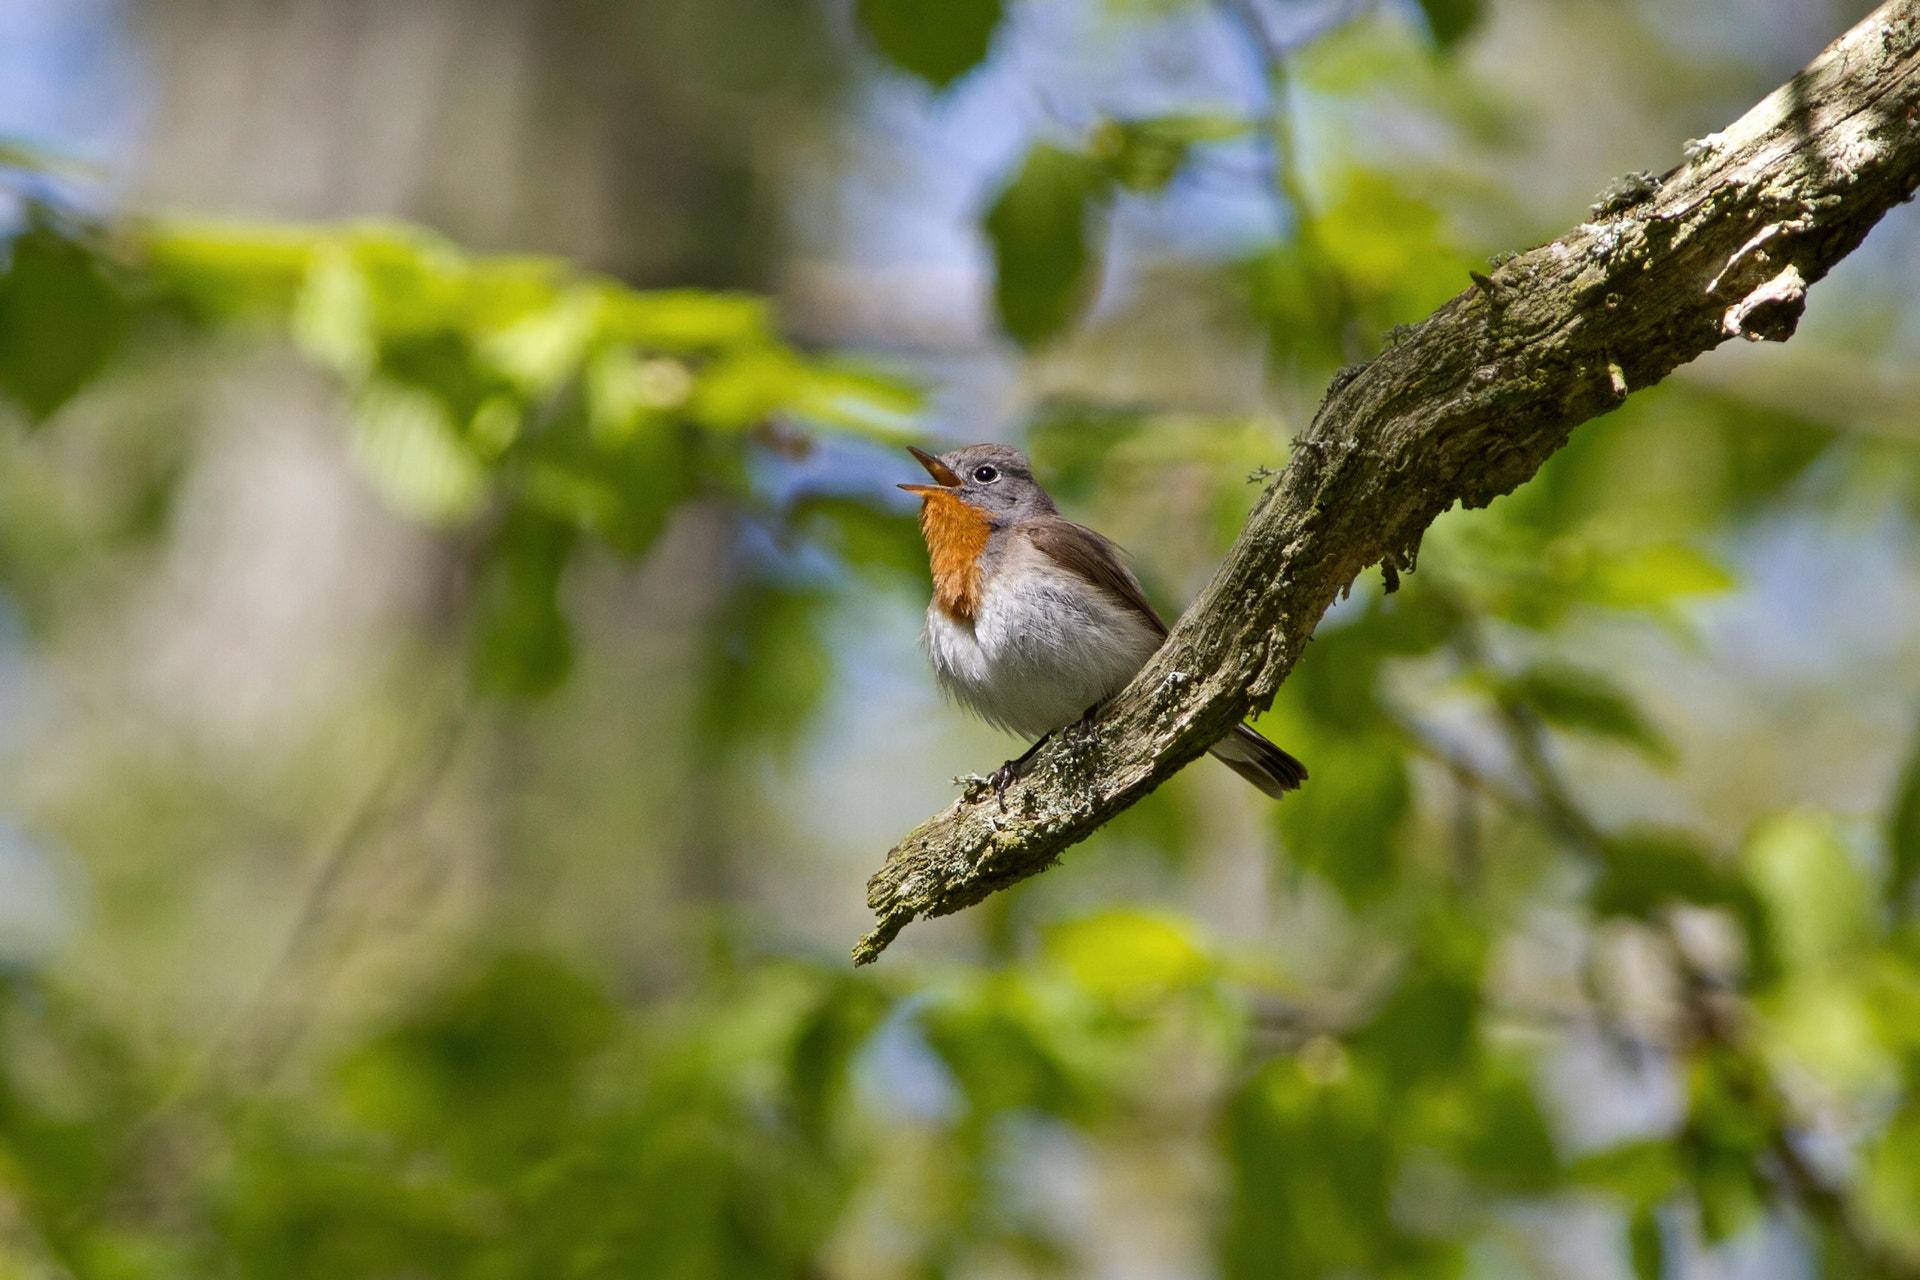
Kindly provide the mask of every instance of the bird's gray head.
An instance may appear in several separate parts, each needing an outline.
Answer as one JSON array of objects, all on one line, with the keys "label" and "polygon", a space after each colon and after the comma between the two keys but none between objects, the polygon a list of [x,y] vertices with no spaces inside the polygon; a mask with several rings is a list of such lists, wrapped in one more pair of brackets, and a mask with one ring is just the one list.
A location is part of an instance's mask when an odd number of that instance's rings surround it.
[{"label": "bird's gray head", "polygon": [[917,449],[909,449],[939,485],[902,485],[898,487],[917,493],[944,492],[956,497],[998,519],[1015,520],[1057,512],[1054,503],[1032,476],[1030,463],[1025,453],[1007,446],[983,442],[936,456]]}]

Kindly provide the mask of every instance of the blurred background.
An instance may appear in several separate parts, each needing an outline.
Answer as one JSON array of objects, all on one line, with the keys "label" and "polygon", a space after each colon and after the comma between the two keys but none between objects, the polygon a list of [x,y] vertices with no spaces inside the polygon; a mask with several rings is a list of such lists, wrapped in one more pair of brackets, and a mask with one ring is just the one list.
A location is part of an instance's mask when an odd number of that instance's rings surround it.
[{"label": "blurred background", "polygon": [[1205,583],[1337,368],[1372,356],[1485,264],[1577,224],[1618,174],[1671,169],[1869,11],[1855,0],[0,0],[0,1277],[1112,1277],[1779,1277],[1920,1275],[1920,216],[1901,208],[1813,295],[1794,342],[1716,351],[1591,425],[1516,495],[1441,519],[1399,593],[1364,575],[1261,722],[1314,776],[1279,806],[1202,761],[1043,875],[957,917],[913,925],[874,968],[850,968],[868,877],[897,838],[1021,747],[940,703],[916,640],[928,590],[903,444],[1021,443],[1067,512],[1120,540],[1170,617]]}]

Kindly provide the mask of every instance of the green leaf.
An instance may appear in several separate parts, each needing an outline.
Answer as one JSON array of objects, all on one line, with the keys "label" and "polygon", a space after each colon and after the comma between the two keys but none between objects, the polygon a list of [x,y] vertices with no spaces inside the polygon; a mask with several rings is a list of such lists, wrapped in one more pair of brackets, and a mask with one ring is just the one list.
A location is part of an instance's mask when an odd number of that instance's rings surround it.
[{"label": "green leaf", "polygon": [[1624,610],[1654,608],[1682,597],[1723,592],[1734,585],[1734,579],[1725,569],[1699,550],[1680,544],[1659,544],[1612,556],[1594,566],[1591,598],[1603,605]]},{"label": "green leaf", "polygon": [[572,1105],[574,1076],[584,1062],[609,1040],[615,1013],[603,995],[582,978],[546,955],[509,953],[345,1062],[339,1079],[351,1106],[365,1121],[415,1142],[446,1142],[477,1159],[511,1158],[551,1138],[554,1121]]},{"label": "green leaf", "polygon": [[1089,226],[1096,203],[1105,193],[1109,180],[1093,157],[1042,143],[1031,150],[1013,181],[998,195],[983,224],[993,246],[996,266],[995,302],[1003,329],[1022,346],[1033,347],[1064,331],[1084,306],[1097,279],[1098,259],[1090,244]]},{"label": "green leaf", "polygon": [[790,513],[791,524],[811,542],[837,552],[845,562],[855,567],[922,582],[927,569],[927,549],[914,516],[879,509],[855,499],[814,495],[797,502]]},{"label": "green leaf", "polygon": [[330,240],[315,247],[304,280],[291,312],[291,328],[295,343],[308,358],[344,377],[360,378],[371,370],[378,347],[370,285],[346,244]]},{"label": "green leaf", "polygon": [[1907,1256],[1920,1257],[1920,1062],[1909,1073],[1907,1102],[1867,1153],[1860,1202],[1875,1235],[1902,1250]]},{"label": "green leaf", "polygon": [[928,1042],[954,1074],[970,1104],[970,1121],[976,1125],[1012,1109],[1031,1108],[1066,1118],[1085,1118],[1094,1102],[1089,1083],[1058,1050],[1057,1035],[1064,1029],[1036,1008],[1025,984],[1006,974],[981,980],[930,1004],[921,1017]]},{"label": "green leaf", "polygon": [[400,512],[430,523],[453,524],[474,514],[486,494],[487,472],[477,456],[455,428],[445,402],[428,391],[383,379],[374,379],[360,395],[355,408],[353,444],[355,455],[376,489]]},{"label": "green leaf", "polygon": [[1435,970],[1415,974],[1397,988],[1365,1029],[1352,1040],[1355,1054],[1377,1063],[1384,1079],[1397,1091],[1423,1078],[1449,1073],[1460,1066],[1471,1048],[1478,994],[1468,975]]},{"label": "green leaf", "polygon": [[1178,918],[1132,910],[1114,910],[1054,926],[1046,933],[1045,948],[1048,958],[1069,972],[1079,987],[1104,999],[1132,1003],[1150,1000],[1198,982],[1212,971],[1212,963],[1196,943],[1189,925]]},{"label": "green leaf", "polygon": [[1340,336],[1345,294],[1343,283],[1328,268],[1321,255],[1307,255],[1296,242],[1278,243],[1244,263],[1241,281],[1247,306],[1266,325],[1276,358],[1329,370],[1340,365],[1345,355]]},{"label": "green leaf", "polygon": [[744,581],[719,619],[712,641],[713,665],[708,680],[704,726],[713,744],[726,746],[765,741],[780,750],[791,750],[826,688],[832,665],[819,629],[831,599],[824,591],[783,589],[759,577]]},{"label": "green leaf", "polygon": [[1756,828],[1741,856],[1746,877],[1767,905],[1779,955],[1790,974],[1838,976],[1870,945],[1877,932],[1877,911],[1871,886],[1830,817],[1818,812],[1803,810],[1777,816]]},{"label": "green leaf", "polygon": [[619,290],[603,301],[603,322],[608,339],[674,352],[693,352],[769,341],[771,335],[770,306],[765,298],[690,289],[643,292]]},{"label": "green leaf", "polygon": [[1600,915],[1623,915],[1652,920],[1663,907],[1673,902],[1722,907],[1731,912],[1745,937],[1747,977],[1756,988],[1768,985],[1778,976],[1779,962],[1773,925],[1767,904],[1733,868],[1721,865],[1712,855],[1684,834],[1662,831],[1640,831],[1609,840],[1604,851],[1605,869],[1589,890],[1588,903]]},{"label": "green leaf", "polygon": [[163,294],[180,301],[193,316],[203,321],[226,320],[244,317],[281,319],[290,313],[309,277],[313,248],[312,232],[299,229],[175,221],[158,225],[144,241],[149,267]]},{"label": "green leaf", "polygon": [[1100,494],[1108,456],[1128,441],[1151,429],[1154,421],[1150,412],[1139,408],[1112,406],[1086,400],[1061,398],[1043,403],[1027,427],[1028,450],[1049,494],[1067,503],[1089,503]]},{"label": "green leaf", "polygon": [[1247,121],[1233,117],[1202,115],[1176,115],[1131,121],[1105,121],[1094,130],[1089,142],[1089,151],[1114,181],[1131,191],[1149,194],[1163,190],[1172,181],[1193,145],[1227,140],[1245,134],[1251,127]]},{"label": "green leaf", "polygon": [[1461,1252],[1454,1242],[1416,1238],[1404,1229],[1393,1210],[1394,1188],[1403,1166],[1399,1116],[1388,1107],[1379,1081],[1359,1071],[1336,1082],[1315,1083],[1291,1056],[1272,1060],[1231,1103],[1226,1114],[1226,1146],[1233,1193],[1220,1251],[1220,1269],[1226,1280],[1313,1280],[1336,1275],[1457,1276]]},{"label": "green leaf", "polygon": [[1501,695],[1531,707],[1546,723],[1561,729],[1575,730],[1627,744],[1657,762],[1670,762],[1675,754],[1669,741],[1647,720],[1631,697],[1599,673],[1558,665],[1539,665],[1500,682]]},{"label": "green leaf", "polygon": [[1685,1140],[1681,1146],[1700,1211],[1701,1228],[1709,1241],[1717,1243],[1745,1227],[1763,1211],[1768,1190],[1762,1175],[1762,1154],[1771,1146],[1782,1121],[1779,1096],[1764,1077],[1765,1068],[1751,1057],[1724,1046],[1715,1046],[1697,1055],[1689,1066],[1690,1102]]},{"label": "green leaf", "polygon": [[478,595],[474,682],[483,691],[527,698],[550,692],[564,680],[572,665],[571,636],[557,599],[561,576],[578,537],[575,525],[525,508],[516,508],[505,518],[484,570]]},{"label": "green leaf", "polygon": [[858,433],[893,444],[905,443],[917,436],[915,420],[924,405],[919,391],[895,378],[845,362],[830,364],[816,360],[808,365],[787,406],[794,415],[811,422]]},{"label": "green leaf", "polygon": [[1629,1253],[1636,1280],[1662,1280],[1664,1273],[1664,1243],[1661,1228],[1653,1205],[1641,1205],[1634,1210],[1628,1225]]},{"label": "green leaf", "polygon": [[515,455],[523,480],[521,497],[528,506],[599,535],[615,551],[634,558],[648,551],[676,505],[693,491],[695,455],[686,426],[656,412],[636,418],[623,433],[610,438],[590,411],[577,406],[522,442]]},{"label": "green leaf", "polygon": [[695,383],[686,411],[701,425],[715,431],[742,431],[761,424],[776,411],[790,406],[805,386],[808,371],[798,356],[785,348],[768,345],[744,349],[718,359],[708,365]]},{"label": "green leaf", "polygon": [[1645,918],[1670,901],[1708,905],[1726,902],[1738,890],[1738,883],[1713,863],[1709,854],[1684,837],[1649,832],[1610,842],[1605,850],[1605,869],[1589,892],[1589,903],[1601,915],[1626,915]]},{"label": "green leaf", "polygon": [[1345,738],[1331,736],[1298,746],[1309,756],[1314,781],[1276,808],[1276,819],[1290,857],[1297,865],[1318,871],[1351,902],[1362,903],[1376,899],[1390,888],[1398,871],[1399,837],[1410,807],[1410,789],[1404,756],[1386,737]]},{"label": "green leaf", "polygon": [[871,983],[844,976],[828,983],[819,1001],[794,1037],[789,1063],[795,1114],[804,1131],[817,1143],[827,1139],[834,1110],[846,1091],[849,1064],[886,1012],[886,1000]]},{"label": "green leaf", "polygon": [[1443,50],[1452,48],[1479,23],[1481,15],[1480,0],[1420,0],[1421,7],[1426,17],[1436,45]]},{"label": "green leaf", "polygon": [[522,318],[507,327],[489,333],[478,343],[482,360],[507,377],[525,397],[533,399],[551,394],[580,370],[588,345],[599,328],[602,292],[584,285],[563,293],[551,305]]},{"label": "green leaf", "polygon": [[0,389],[34,421],[44,420],[102,371],[117,345],[128,311],[120,292],[107,277],[95,255],[51,227],[38,224],[11,241],[8,269],[0,279]]},{"label": "green leaf", "polygon": [[1003,15],[1003,0],[857,0],[856,19],[882,54],[898,67],[943,89],[985,59]]},{"label": "green leaf", "polygon": [[1889,898],[1897,914],[1908,916],[1920,911],[1920,903],[1916,902],[1915,886],[1920,880],[1920,742],[1917,742],[1903,772],[1888,823],[1887,838],[1891,864]]},{"label": "green leaf", "polygon": [[1621,1145],[1590,1154],[1573,1161],[1568,1170],[1568,1180],[1579,1185],[1608,1190],[1637,1208],[1652,1206],[1673,1194],[1682,1181],[1682,1174],[1674,1147],[1666,1140],[1649,1140]]},{"label": "green leaf", "polygon": [[1492,1062],[1482,1061],[1462,1092],[1460,1121],[1447,1149],[1482,1187],[1501,1193],[1535,1195],[1549,1192],[1560,1182],[1561,1166],[1552,1134],[1529,1081],[1521,1074]]}]

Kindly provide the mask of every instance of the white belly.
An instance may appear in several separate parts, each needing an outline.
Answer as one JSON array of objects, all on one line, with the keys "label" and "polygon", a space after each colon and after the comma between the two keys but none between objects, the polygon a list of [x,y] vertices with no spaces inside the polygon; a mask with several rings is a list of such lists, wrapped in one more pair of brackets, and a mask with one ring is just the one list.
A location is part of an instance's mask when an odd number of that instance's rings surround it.
[{"label": "white belly", "polygon": [[935,605],[929,607],[925,639],[940,688],[961,705],[997,726],[1034,739],[1079,719],[1091,706],[1119,691],[1158,648],[1161,638],[1136,612],[1050,565],[1013,574],[1002,571],[990,577],[971,623],[954,619]]}]

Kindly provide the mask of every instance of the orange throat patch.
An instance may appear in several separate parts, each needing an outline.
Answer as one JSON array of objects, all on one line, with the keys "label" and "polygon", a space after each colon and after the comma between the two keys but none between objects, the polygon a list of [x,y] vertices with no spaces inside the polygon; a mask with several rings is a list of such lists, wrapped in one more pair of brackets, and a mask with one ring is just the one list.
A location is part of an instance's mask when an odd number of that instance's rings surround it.
[{"label": "orange throat patch", "polygon": [[988,515],[949,492],[924,492],[920,523],[929,550],[935,601],[947,615],[970,624],[978,606],[981,582],[980,558],[992,529]]}]

